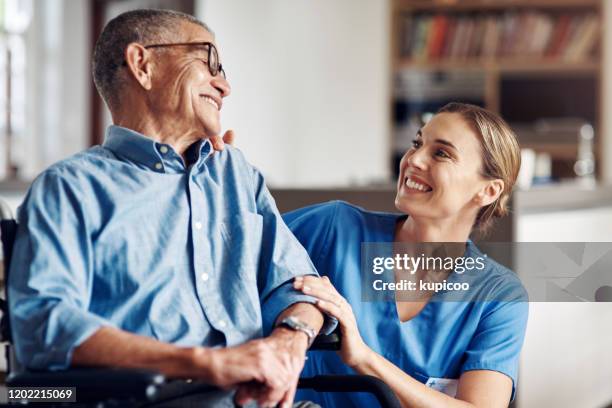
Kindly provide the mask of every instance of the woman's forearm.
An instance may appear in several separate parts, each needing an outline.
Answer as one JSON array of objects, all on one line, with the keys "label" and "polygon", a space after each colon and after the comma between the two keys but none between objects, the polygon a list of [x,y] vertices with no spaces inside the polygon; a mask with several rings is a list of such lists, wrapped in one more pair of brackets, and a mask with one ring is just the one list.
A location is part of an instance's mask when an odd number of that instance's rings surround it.
[{"label": "woman's forearm", "polygon": [[360,374],[374,376],[382,380],[395,392],[403,407],[417,408],[421,408],[440,407],[438,406],[463,408],[474,407],[474,405],[469,403],[452,397],[430,388],[413,378],[389,361],[369,348],[368,358],[356,366],[351,367]]}]

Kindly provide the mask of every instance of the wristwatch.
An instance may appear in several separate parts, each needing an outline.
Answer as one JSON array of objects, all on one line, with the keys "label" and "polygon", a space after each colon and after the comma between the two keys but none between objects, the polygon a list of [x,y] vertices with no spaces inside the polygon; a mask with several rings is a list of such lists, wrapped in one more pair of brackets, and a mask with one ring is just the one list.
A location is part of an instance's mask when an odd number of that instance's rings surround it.
[{"label": "wristwatch", "polygon": [[275,327],[283,327],[287,328],[291,330],[298,331],[302,332],[307,335],[308,339],[308,347],[310,347],[314,341],[316,336],[315,330],[306,323],[297,318],[293,316],[283,318]]}]

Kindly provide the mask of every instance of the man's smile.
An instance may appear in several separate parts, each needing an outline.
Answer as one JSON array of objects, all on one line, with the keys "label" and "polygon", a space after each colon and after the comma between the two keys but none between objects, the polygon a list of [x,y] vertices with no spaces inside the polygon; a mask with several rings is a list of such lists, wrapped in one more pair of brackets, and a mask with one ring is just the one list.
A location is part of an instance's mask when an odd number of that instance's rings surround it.
[{"label": "man's smile", "polygon": [[201,94],[203,95],[200,95],[204,100],[212,105],[218,110],[222,109],[221,108],[222,103],[220,99],[216,99],[211,96]]}]

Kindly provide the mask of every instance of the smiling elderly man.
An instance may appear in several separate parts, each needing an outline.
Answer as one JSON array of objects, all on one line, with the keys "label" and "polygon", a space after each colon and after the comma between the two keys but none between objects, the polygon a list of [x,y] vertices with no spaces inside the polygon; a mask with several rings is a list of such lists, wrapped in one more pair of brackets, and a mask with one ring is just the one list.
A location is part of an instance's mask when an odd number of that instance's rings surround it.
[{"label": "smiling elderly man", "polygon": [[138,10],[125,13],[109,22],[97,42],[93,63],[94,83],[111,111],[114,125],[109,128],[104,143],[51,166],[35,180],[18,214],[19,226],[9,282],[9,296],[17,359],[32,369],[62,369],[72,365],[136,367],[158,370],[168,376],[196,378],[227,388],[239,388],[237,399],[241,403],[253,397],[265,405],[291,403],[309,342],[325,320],[309,298],[292,289],[293,277],[316,273],[307,254],[285,226],[259,172],[249,165],[239,151],[230,147],[214,153],[210,140],[219,134],[221,101],[231,93],[211,31],[201,21],[174,11]]}]

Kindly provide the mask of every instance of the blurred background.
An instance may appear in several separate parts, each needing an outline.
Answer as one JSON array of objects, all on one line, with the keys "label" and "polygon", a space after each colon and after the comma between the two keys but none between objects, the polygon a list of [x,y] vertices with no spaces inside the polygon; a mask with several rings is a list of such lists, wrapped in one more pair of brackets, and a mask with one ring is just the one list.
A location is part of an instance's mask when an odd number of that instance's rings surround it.
[{"label": "blurred background", "polygon": [[[510,215],[486,239],[496,241],[612,241],[612,31],[612,4],[605,0],[57,0],[0,0],[0,195],[16,210],[33,178],[50,164],[102,141],[110,118],[94,87],[90,73],[90,58],[95,40],[106,22],[117,14],[135,8],[169,8],[197,15],[214,30],[225,70],[234,92],[225,100],[222,116],[223,127],[236,130],[238,147],[264,173],[282,211],[329,199],[344,199],[374,210],[392,211],[398,160],[409,145],[417,129],[440,107],[451,100],[475,103],[500,113],[517,131],[522,147],[523,164]],[[522,358],[517,407],[604,407],[612,402],[612,299],[599,298],[601,302],[531,303],[528,332]]]}]

